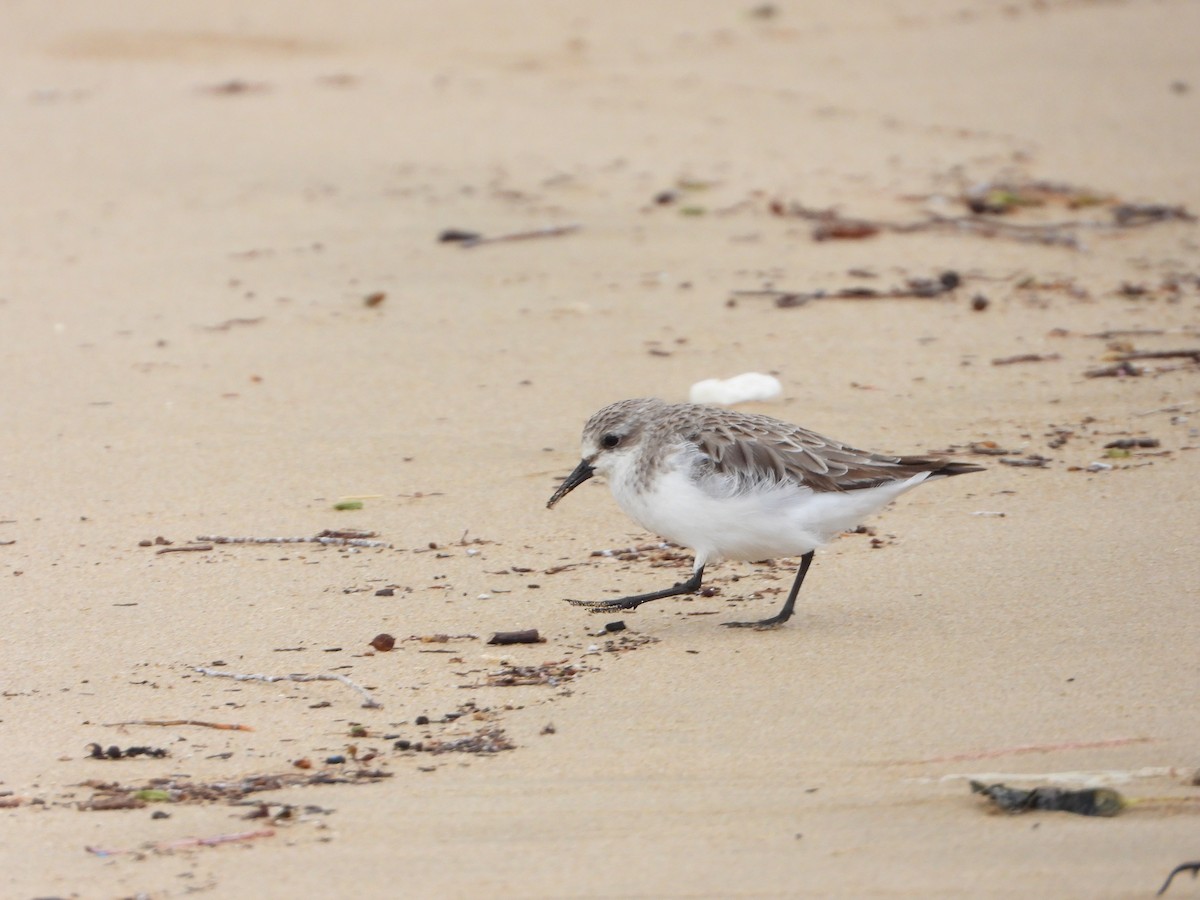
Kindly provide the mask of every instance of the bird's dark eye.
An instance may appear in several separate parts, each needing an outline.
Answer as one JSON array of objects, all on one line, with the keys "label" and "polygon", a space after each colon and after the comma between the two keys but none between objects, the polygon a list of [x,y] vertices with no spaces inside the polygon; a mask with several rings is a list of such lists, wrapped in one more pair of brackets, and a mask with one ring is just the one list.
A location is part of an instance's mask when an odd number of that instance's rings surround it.
[{"label": "bird's dark eye", "polygon": [[620,442],[620,436],[613,433],[609,433],[602,436],[601,443],[602,447],[609,449],[616,447]]}]

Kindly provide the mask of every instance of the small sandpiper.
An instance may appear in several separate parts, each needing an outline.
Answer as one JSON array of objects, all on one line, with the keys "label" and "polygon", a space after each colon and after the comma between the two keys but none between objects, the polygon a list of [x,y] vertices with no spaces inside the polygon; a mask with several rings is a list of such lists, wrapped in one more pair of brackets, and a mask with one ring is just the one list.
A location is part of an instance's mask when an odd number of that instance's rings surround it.
[{"label": "small sandpiper", "polygon": [[855,526],[903,493],[927,481],[984,470],[980,466],[933,457],[893,456],[859,450],[797,426],[770,417],[693,404],[670,404],[658,399],[630,399],[611,404],[590,417],[582,434],[582,460],[548,500],[548,508],[596,473],[605,477],[620,508],[643,528],[696,552],[691,578],[664,590],[609,600],[568,602],[598,612],[632,610],[650,601],[699,591],[705,566],[722,559],[749,561],[800,556],[800,566],[785,603],[776,615],[759,621],[722,623],[730,627],[768,628],[788,621],[816,549]]}]

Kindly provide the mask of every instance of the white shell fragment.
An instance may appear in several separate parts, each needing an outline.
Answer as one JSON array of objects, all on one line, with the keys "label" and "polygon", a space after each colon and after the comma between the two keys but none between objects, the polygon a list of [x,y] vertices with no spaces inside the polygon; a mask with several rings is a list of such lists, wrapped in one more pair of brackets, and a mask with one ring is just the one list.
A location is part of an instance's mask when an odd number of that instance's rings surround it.
[{"label": "white shell fragment", "polygon": [[689,395],[690,402],[729,405],[746,402],[771,400],[778,399],[782,392],[782,385],[778,379],[770,375],[750,371],[727,379],[708,379],[692,384]]}]

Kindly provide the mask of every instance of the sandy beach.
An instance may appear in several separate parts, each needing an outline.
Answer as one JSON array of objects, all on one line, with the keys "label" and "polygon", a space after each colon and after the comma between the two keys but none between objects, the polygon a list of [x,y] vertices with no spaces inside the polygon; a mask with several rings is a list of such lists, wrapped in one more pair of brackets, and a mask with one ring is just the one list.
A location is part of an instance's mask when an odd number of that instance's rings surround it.
[{"label": "sandy beach", "polygon": [[[479,2],[309,3],[3,2],[0,6],[0,378],[0,599],[7,623],[0,666],[0,895],[16,898],[339,897],[721,898],[728,897],[1151,897],[1175,865],[1200,858],[1200,556],[1200,56],[1200,5],[1179,0],[813,4]],[[684,401],[693,382],[747,372],[776,375],[782,398],[740,405],[876,451],[944,454],[988,469],[923,487],[817,553],[793,620],[772,631],[724,629],[720,622],[772,614],[792,582],[796,560],[720,564],[706,576],[713,595],[662,600],[625,615],[594,615],[565,603],[661,589],[687,576],[692,557],[628,521],[598,479],[547,510],[546,499],[579,459],[579,430],[595,409],[628,396]],[[998,811],[968,783],[1117,790],[1125,800],[1118,816]],[[540,643],[489,645],[493,633],[530,629]],[[1197,897],[1200,883],[1182,874],[1166,896]]]}]

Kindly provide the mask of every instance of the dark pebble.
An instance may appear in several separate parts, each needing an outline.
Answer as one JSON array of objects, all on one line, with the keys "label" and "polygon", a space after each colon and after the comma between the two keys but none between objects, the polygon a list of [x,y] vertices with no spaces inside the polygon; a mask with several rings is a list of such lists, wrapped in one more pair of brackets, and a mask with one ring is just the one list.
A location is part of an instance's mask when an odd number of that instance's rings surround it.
[{"label": "dark pebble", "polygon": [[378,652],[389,652],[395,647],[396,639],[391,635],[386,633],[382,633],[375,636],[368,644]]},{"label": "dark pebble", "polygon": [[414,720],[416,725],[425,725],[429,724],[430,720],[428,716],[424,715],[420,715]]}]

